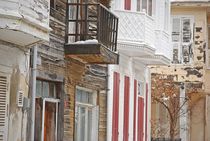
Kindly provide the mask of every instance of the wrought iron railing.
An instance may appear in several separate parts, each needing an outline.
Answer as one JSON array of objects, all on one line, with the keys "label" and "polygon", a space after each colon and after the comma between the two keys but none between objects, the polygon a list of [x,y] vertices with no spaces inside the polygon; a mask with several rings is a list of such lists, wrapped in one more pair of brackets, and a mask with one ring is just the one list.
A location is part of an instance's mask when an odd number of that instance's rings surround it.
[{"label": "wrought iron railing", "polygon": [[111,11],[101,4],[97,3],[79,3],[79,0],[78,1],[77,3],[68,3],[67,6],[67,12],[66,17],[67,15],[66,41],[67,45],[69,43],[80,41],[92,40],[94,39],[108,48],[113,51],[116,51],[117,43],[118,20],[118,19]]}]

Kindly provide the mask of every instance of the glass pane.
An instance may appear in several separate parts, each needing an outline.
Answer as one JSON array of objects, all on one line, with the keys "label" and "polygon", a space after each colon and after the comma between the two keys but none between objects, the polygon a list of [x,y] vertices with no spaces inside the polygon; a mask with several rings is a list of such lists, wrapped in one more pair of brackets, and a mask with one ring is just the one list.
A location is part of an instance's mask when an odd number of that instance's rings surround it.
[{"label": "glass pane", "polygon": [[191,23],[190,25],[190,19],[183,19],[182,26],[183,26],[182,31],[183,29],[183,42],[185,43],[189,43],[191,40],[191,25],[190,27]]},{"label": "glass pane", "polygon": [[56,98],[56,91],[55,84],[53,83],[49,83],[49,97],[54,98]]},{"label": "glass pane", "polygon": [[36,82],[36,97],[41,97],[42,95],[42,82],[38,80]]},{"label": "glass pane", "polygon": [[152,0],[148,0],[148,4],[149,2],[148,7],[149,5],[148,10],[148,15],[152,16],[152,7],[153,3],[152,5]]},{"label": "glass pane", "polygon": [[84,103],[93,104],[93,94],[87,91],[77,89],[76,94],[76,101],[79,102]]},{"label": "glass pane", "polygon": [[47,98],[48,96],[49,98],[49,83],[47,82],[43,82],[43,97]]},{"label": "glass pane", "polygon": [[142,0],[142,11],[147,13],[147,0]]},{"label": "glass pane", "polygon": [[84,141],[85,139],[85,125],[88,123],[85,122],[86,116],[85,112],[85,108],[82,108],[81,106],[80,111],[80,122],[79,120],[80,124],[79,130],[80,129],[79,131],[81,132],[79,132],[80,136],[80,141]]},{"label": "glass pane", "polygon": [[137,11],[140,11],[141,10],[140,5],[141,7],[141,0],[137,0]]},{"label": "glass pane", "polygon": [[[92,109],[89,109],[88,112],[88,129],[92,129]],[[88,141],[91,141],[91,134],[92,134],[91,130],[88,130]]]},{"label": "glass pane", "polygon": [[180,36],[180,18],[173,18],[172,27],[172,41],[175,42],[179,42],[180,38],[179,40]]}]

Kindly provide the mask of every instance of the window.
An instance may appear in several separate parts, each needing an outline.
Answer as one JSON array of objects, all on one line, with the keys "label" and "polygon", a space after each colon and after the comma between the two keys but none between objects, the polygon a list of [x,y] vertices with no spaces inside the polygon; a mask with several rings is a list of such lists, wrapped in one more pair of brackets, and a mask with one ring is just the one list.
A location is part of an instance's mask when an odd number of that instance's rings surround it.
[{"label": "window", "polygon": [[164,15],[165,13],[164,20],[164,30],[167,31],[168,31],[169,21],[169,7],[170,9],[169,5],[169,1],[167,0],[165,2],[165,10]]},{"label": "window", "polygon": [[193,35],[193,17],[189,16],[174,16],[172,19],[172,36],[173,54],[173,63],[191,63],[192,61],[193,51],[192,53]]},{"label": "window", "polygon": [[58,132],[57,134],[59,127],[58,121],[59,115],[58,117],[60,105],[60,99],[61,85],[57,83],[53,82],[38,80],[37,79],[36,86],[36,98],[35,117],[35,136],[34,140],[37,141],[55,141],[59,140],[58,136]]},{"label": "window", "polygon": [[137,88],[138,92],[138,96],[139,96],[143,97],[144,95],[144,83],[139,81],[138,80],[138,84]]},{"label": "window", "polygon": [[149,15],[152,16],[153,10],[153,0],[139,0],[135,1],[137,2],[137,9],[135,10],[145,12]]},{"label": "window", "polygon": [[90,90],[88,90],[84,88],[77,87],[76,92],[76,98],[75,117],[75,141],[90,141],[97,140],[98,138],[98,123],[99,117],[98,119],[99,110],[97,105],[96,104],[96,93]]}]

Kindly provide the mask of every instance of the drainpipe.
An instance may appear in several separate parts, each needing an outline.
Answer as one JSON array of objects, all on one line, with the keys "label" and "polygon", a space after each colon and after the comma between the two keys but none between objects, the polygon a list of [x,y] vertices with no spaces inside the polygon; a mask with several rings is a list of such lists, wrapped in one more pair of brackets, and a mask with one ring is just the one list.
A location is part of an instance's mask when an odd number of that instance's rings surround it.
[{"label": "drainpipe", "polygon": [[112,131],[111,125],[112,119],[112,112],[111,107],[112,109],[112,103],[111,98],[112,100],[112,95],[110,89],[111,91],[111,66],[109,65],[106,67],[108,68],[107,87],[108,85],[107,90],[107,131],[106,129],[107,134],[106,139],[107,137],[106,141],[110,141],[112,138],[112,133],[111,135]]},{"label": "drainpipe", "polygon": [[36,77],[37,61],[37,43],[33,48],[33,56],[32,65],[33,63],[32,70],[32,81],[31,86],[32,84],[31,93],[31,137],[30,141],[34,141],[34,137],[35,121],[35,106],[36,90]]}]

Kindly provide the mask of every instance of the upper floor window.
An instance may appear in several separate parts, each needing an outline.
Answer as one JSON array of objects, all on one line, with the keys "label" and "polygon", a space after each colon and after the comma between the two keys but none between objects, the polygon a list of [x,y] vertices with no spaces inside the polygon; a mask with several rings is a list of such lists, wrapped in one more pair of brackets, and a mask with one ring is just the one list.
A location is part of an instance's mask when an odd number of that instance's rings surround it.
[{"label": "upper floor window", "polygon": [[193,38],[193,17],[191,16],[175,16],[173,17],[172,18],[172,36],[173,54],[173,63],[188,63],[192,62],[192,58],[193,54],[192,50]]},{"label": "upper floor window", "polygon": [[145,12],[149,15],[152,16],[153,2],[153,0],[137,0],[137,11],[140,11]]},{"label": "upper floor window", "polygon": [[167,0],[165,0],[165,5],[164,18],[164,30],[167,31],[168,31],[169,23],[169,18],[170,14],[169,16],[170,12],[169,14],[169,7],[170,9],[169,5],[169,1]]}]

